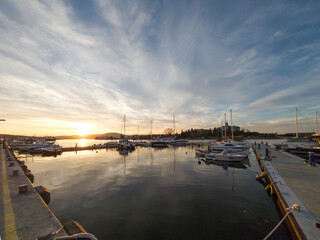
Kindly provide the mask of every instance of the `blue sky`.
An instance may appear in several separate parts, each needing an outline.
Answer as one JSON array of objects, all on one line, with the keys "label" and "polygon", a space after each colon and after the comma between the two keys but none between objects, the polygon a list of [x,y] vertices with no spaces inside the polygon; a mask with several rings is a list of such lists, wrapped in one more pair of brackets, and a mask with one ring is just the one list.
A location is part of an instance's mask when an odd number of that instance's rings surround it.
[{"label": "blue sky", "polygon": [[175,112],[177,129],[198,128],[211,128],[219,126],[225,112],[230,123],[229,109],[233,109],[233,123],[250,130],[285,133],[295,131],[294,107],[298,106],[299,126],[300,131],[315,131],[314,114],[320,109],[320,2],[288,1],[98,1],[0,1],[0,117],[8,120],[0,127],[2,133],[49,135],[74,134],[85,128],[91,133],[98,133],[121,130],[123,115],[127,115],[127,128],[129,133],[136,132],[139,124],[140,133],[150,132],[150,119],[153,118],[153,130],[160,133],[166,128],[172,127],[172,114]]}]

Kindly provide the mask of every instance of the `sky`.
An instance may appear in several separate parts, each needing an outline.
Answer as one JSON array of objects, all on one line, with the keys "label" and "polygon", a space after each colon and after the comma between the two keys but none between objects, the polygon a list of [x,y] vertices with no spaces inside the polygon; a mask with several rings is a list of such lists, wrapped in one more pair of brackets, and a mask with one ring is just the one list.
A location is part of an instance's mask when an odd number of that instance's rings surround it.
[{"label": "sky", "polygon": [[71,1],[28,1],[2,0],[0,6],[0,117],[7,120],[0,123],[0,133],[35,135],[65,135],[93,133],[121,132],[125,113],[127,134],[139,133],[146,134],[150,132],[152,119],[153,133],[162,133],[164,129],[173,127],[173,113],[175,117],[177,131],[190,128],[209,128],[220,127],[225,112],[230,125],[230,109],[232,109],[233,124],[252,131],[285,133],[295,131],[295,107],[298,107],[298,125],[301,132],[315,132],[315,113],[320,110],[320,1],[314,1],[158,1],[141,0],[93,1],[85,0]]}]

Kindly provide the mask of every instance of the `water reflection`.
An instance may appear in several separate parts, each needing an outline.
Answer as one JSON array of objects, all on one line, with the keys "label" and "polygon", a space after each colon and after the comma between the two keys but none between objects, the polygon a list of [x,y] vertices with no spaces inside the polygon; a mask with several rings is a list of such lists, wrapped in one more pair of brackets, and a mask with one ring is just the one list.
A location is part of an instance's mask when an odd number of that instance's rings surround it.
[{"label": "water reflection", "polygon": [[[51,192],[52,199],[50,207],[62,223],[72,220],[80,222],[88,232],[95,234],[100,239],[233,239],[237,238],[248,239],[261,239],[278,223],[279,218],[272,202],[265,191],[254,178],[259,168],[253,161],[239,165],[198,164],[193,155],[195,146],[190,145],[186,147],[158,149],[138,147],[135,151],[122,155],[114,149],[96,152],[88,151],[79,151],[77,156],[74,152],[66,152],[56,158],[42,158],[38,155],[28,165],[35,176],[35,185],[45,185]],[[274,235],[280,239],[286,238],[281,229]]]},{"label": "water reflection", "polygon": [[87,146],[87,140],[85,139],[81,139],[80,142],[80,146],[83,147]]}]

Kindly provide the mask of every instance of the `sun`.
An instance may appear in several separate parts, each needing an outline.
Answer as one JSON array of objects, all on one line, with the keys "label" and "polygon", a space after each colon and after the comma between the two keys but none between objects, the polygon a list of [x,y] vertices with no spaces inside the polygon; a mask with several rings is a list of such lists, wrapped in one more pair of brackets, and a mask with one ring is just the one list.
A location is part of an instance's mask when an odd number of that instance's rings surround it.
[{"label": "sun", "polygon": [[79,123],[75,126],[77,127],[77,131],[76,134],[80,136],[84,136],[89,134],[90,132],[90,130],[94,129],[93,126],[89,125],[91,124],[83,123]]},{"label": "sun", "polygon": [[84,136],[89,134],[89,129],[85,128],[81,128],[83,129],[79,129],[77,132],[77,135]]}]

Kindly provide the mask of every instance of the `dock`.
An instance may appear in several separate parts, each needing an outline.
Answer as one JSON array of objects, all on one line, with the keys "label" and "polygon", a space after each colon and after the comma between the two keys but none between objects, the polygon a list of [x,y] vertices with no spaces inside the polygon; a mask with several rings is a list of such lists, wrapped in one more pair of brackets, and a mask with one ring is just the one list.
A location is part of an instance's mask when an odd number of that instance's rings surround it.
[{"label": "dock", "polygon": [[[14,240],[18,239],[33,240],[44,235],[48,232],[55,232],[60,230],[57,236],[63,236],[67,235],[60,222],[51,211],[29,179],[26,176],[23,170],[10,152],[3,148],[3,144],[1,144],[0,151],[1,162],[0,167],[1,180],[0,195],[0,230],[1,240],[7,239]],[[22,185],[24,187],[19,189]]]},{"label": "dock", "polygon": [[97,145],[79,146],[71,147],[63,147],[61,148],[62,152],[75,151],[91,150],[106,149],[113,148],[117,148],[117,146],[110,146],[101,144],[97,144]]},{"label": "dock", "polygon": [[[252,147],[253,148],[262,171],[266,173],[268,185],[266,189],[270,189],[271,194],[275,195],[275,199],[279,208],[283,215],[288,213],[287,208],[293,207],[293,204],[298,204],[300,210],[296,210],[289,214],[286,223],[292,233],[296,239],[320,239],[320,230],[319,226],[320,218],[320,170],[319,165],[311,166],[304,161],[306,160],[286,152],[276,150],[274,146],[268,146],[261,144],[258,148],[258,144]],[[266,158],[266,147],[271,153],[271,158]]]}]

